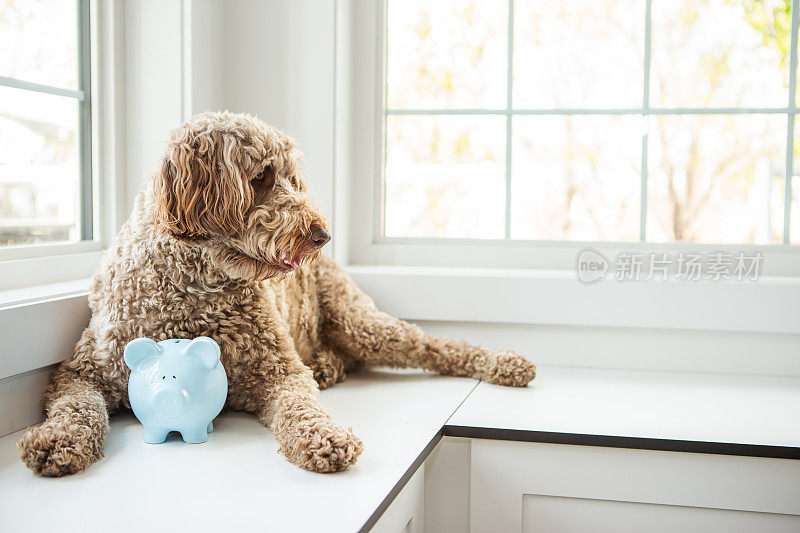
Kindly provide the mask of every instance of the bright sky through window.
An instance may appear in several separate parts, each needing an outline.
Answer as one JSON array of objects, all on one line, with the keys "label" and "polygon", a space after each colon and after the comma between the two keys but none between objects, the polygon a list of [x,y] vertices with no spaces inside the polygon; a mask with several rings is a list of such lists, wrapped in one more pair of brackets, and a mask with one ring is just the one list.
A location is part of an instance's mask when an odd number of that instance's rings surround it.
[{"label": "bright sky through window", "polygon": [[800,240],[800,178],[787,184],[786,175],[798,174],[794,158],[800,152],[790,92],[794,92],[796,52],[791,45],[798,22],[791,17],[791,0],[579,0],[561,3],[544,0],[442,0],[388,0],[385,105],[384,234],[389,237],[424,237],[596,241],[628,241],[766,244]]},{"label": "bright sky through window", "polygon": [[91,228],[84,223],[91,219],[90,198],[82,197],[83,180],[88,180],[88,171],[84,174],[82,161],[88,162],[87,152],[82,149],[89,142],[87,113],[88,94],[82,86],[80,37],[82,29],[80,3],[75,0],[0,0],[0,90],[0,246],[79,240],[91,237]]}]

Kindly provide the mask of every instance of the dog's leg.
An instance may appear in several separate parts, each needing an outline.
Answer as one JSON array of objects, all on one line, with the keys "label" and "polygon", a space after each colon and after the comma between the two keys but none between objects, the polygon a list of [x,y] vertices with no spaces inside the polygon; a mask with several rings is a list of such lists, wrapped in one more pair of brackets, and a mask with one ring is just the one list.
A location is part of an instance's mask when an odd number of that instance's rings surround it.
[{"label": "dog's leg", "polygon": [[314,353],[307,364],[312,371],[314,378],[318,385],[321,391],[345,380],[346,376],[344,363],[341,357],[330,349],[324,348]]},{"label": "dog's leg", "polygon": [[336,424],[318,400],[318,387],[310,369],[303,364],[297,354],[288,350],[265,359],[270,360],[269,371],[258,377],[265,397],[259,412],[260,422],[270,428],[279,444],[281,453],[293,463],[307,470],[318,472],[333,472],[345,469],[355,463],[363,448],[362,441],[349,429]]},{"label": "dog's leg", "polygon": [[328,341],[346,355],[362,362],[367,366],[417,367],[435,371],[447,375],[472,377],[496,384],[511,386],[524,386],[535,378],[536,366],[522,356],[512,351],[496,351],[427,334],[418,327],[379,311],[369,297],[360,290],[344,271],[330,259],[322,258],[319,262],[317,279],[323,312],[322,330]]},{"label": "dog's leg", "polygon": [[78,344],[73,358],[64,362],[55,372],[45,395],[45,406],[47,418],[42,425],[30,428],[17,443],[24,463],[33,471],[44,476],[61,476],[80,472],[101,457],[109,427],[107,395],[108,390],[100,384],[99,380],[78,370],[82,366],[80,361],[85,362],[92,358],[94,347],[94,335],[87,328]]}]

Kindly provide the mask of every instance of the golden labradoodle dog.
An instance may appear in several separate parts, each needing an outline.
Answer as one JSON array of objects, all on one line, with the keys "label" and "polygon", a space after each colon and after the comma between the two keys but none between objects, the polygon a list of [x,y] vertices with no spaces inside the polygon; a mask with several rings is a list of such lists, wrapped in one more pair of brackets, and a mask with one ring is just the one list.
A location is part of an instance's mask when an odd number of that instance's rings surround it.
[{"label": "golden labradoodle dog", "polygon": [[514,352],[497,352],[427,335],[417,327],[380,312],[335,262],[319,252],[330,239],[327,222],[311,199],[299,167],[299,155],[292,139],[253,117],[224,112],[202,114],[173,132],[161,168],[137,197],[132,214],[109,249],[92,282],[89,302],[93,315],[72,356],[57,368],[45,395],[46,420],[41,426],[30,428],[18,443],[25,465],[44,476],[61,476],[81,471],[100,458],[109,429],[109,414],[127,402],[128,370],[122,358],[125,343],[142,336],[158,340],[206,335],[218,341],[229,382],[228,408],[256,413],[260,422],[272,430],[284,456],[299,467],[318,472],[339,471],[356,462],[363,443],[350,429],[336,423],[318,400],[318,391],[345,379],[346,373],[363,366],[417,367],[455,376],[467,376],[502,385],[524,386],[535,377],[535,365]]}]

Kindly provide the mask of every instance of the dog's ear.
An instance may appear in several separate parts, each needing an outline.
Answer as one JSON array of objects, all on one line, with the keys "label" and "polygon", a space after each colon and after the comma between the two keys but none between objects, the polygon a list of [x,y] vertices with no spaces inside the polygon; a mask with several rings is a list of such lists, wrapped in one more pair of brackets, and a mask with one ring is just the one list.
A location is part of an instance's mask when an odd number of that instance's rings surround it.
[{"label": "dog's ear", "polygon": [[156,223],[174,235],[184,237],[204,237],[211,234],[229,235],[243,227],[245,213],[252,203],[252,190],[242,174],[238,159],[242,154],[241,142],[233,134],[221,132],[202,132],[196,136],[184,128],[174,134],[167,148],[161,168],[154,181]]}]

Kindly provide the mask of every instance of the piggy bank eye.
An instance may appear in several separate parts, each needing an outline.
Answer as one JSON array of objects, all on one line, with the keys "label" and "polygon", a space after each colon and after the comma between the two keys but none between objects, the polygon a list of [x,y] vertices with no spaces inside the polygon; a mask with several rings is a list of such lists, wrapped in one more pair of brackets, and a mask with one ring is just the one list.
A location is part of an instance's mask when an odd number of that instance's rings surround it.
[{"label": "piggy bank eye", "polygon": [[167,376],[162,376],[162,380],[164,380],[166,377]]},{"label": "piggy bank eye", "polygon": [[173,375],[172,378],[175,379],[176,379],[176,376]]}]

